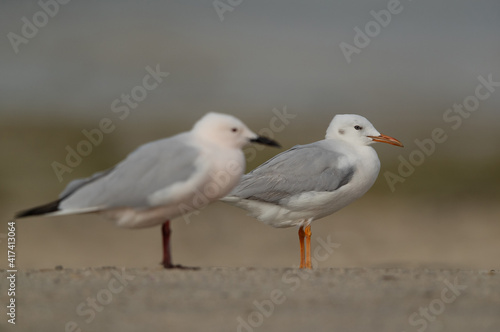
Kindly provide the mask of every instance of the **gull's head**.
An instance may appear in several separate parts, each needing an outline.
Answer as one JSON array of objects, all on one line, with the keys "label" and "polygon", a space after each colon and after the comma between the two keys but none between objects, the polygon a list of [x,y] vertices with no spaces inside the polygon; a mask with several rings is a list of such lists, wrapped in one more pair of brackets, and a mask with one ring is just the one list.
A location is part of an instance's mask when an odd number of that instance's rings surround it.
[{"label": "gull's head", "polygon": [[370,122],[366,118],[359,115],[351,114],[341,114],[334,117],[327,130],[326,139],[337,139],[345,141],[358,146],[366,146],[374,143],[375,142],[380,142],[402,147],[404,145],[399,141],[392,137],[380,134]]},{"label": "gull's head", "polygon": [[258,135],[252,131],[242,122],[234,116],[218,113],[211,112],[202,117],[194,126],[192,132],[201,139],[212,142],[221,146],[232,148],[242,148],[246,145],[252,142],[277,147],[281,146],[275,141],[265,137]]}]

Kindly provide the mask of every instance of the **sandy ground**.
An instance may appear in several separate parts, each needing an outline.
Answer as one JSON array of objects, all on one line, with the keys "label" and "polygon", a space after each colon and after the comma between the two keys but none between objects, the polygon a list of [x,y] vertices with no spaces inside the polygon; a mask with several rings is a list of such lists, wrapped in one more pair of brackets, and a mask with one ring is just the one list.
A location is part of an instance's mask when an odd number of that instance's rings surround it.
[{"label": "sandy ground", "polygon": [[[296,269],[206,268],[195,271],[144,269],[97,268],[93,269],[32,270],[19,273],[17,285],[17,324],[8,326],[3,319],[0,325],[1,331],[35,331],[39,332],[70,331],[308,331],[455,331],[489,331],[496,332],[500,330],[500,275],[498,271],[462,271],[458,270],[341,268],[319,269],[307,273]],[[4,280],[7,274],[0,271],[0,277]],[[2,318],[6,307],[1,307]]]},{"label": "sandy ground", "polygon": [[[17,221],[17,325],[6,324],[5,305],[0,306],[0,331],[281,331],[500,331],[500,240],[500,206],[482,201],[437,203],[386,196],[376,198],[369,196],[334,215],[313,224],[313,257],[315,269],[311,274],[296,270],[299,253],[296,229],[274,229],[245,216],[240,210],[216,202],[187,224],[181,218],[173,222],[173,254],[176,262],[202,268],[195,271],[165,271],[159,268],[161,239],[158,228],[134,231],[119,229],[93,215],[52,218],[37,218]],[[2,281],[0,288],[1,304],[7,303],[7,282]],[[6,246],[3,237],[0,253],[4,258]],[[2,259],[0,268],[6,268],[7,259]],[[0,272],[0,278],[5,281],[8,273]],[[99,266],[118,266],[114,268],[88,268]]]},{"label": "sandy ground", "polygon": [[[333,252],[317,262],[316,267],[408,267],[486,269],[499,269],[500,237],[500,205],[481,202],[436,203],[413,200],[399,200],[396,195],[377,198],[370,195],[333,215],[313,223],[313,250],[324,242],[332,242],[338,245]],[[140,230],[121,229],[94,215],[81,216],[52,217],[17,220],[17,264],[21,269],[40,268],[53,268],[60,265],[66,268],[80,268],[104,266],[137,267],[157,268],[161,258],[161,236],[159,227]],[[217,202],[204,210],[188,224],[182,219],[173,220],[172,250],[175,262],[190,266],[207,267],[263,267],[276,268],[296,267],[299,262],[299,249],[297,228],[275,229],[246,216],[242,210]],[[6,246],[0,244],[0,256],[5,257]],[[0,260],[0,268],[6,268],[7,260]]]}]

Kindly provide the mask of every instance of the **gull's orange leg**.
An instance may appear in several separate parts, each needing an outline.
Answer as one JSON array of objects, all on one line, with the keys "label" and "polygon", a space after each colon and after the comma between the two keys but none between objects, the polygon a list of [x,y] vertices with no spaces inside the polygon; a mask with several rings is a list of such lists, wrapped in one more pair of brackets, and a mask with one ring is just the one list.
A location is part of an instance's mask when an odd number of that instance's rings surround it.
[{"label": "gull's orange leg", "polygon": [[311,250],[311,236],[312,234],[310,225],[308,225],[304,230],[306,238],[306,250],[307,256],[306,261],[306,265],[305,267],[309,269],[312,269]]},{"label": "gull's orange leg", "polygon": [[299,237],[300,247],[300,253],[301,257],[300,268],[305,268],[305,259],[304,242],[305,234],[303,226],[300,226],[298,233]]}]

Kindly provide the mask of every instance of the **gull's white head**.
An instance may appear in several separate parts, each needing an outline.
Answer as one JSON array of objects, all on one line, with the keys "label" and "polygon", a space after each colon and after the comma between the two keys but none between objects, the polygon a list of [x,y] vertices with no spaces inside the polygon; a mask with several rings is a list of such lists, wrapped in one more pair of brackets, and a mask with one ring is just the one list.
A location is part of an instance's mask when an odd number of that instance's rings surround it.
[{"label": "gull's white head", "polygon": [[192,133],[204,140],[212,142],[222,146],[233,148],[242,148],[249,143],[253,142],[276,147],[280,147],[278,143],[265,137],[258,135],[249,129],[245,124],[235,117],[230,115],[210,112],[203,117],[194,125]]},{"label": "gull's white head", "polygon": [[331,122],[327,130],[326,139],[337,139],[345,141],[355,145],[366,146],[378,142],[386,143],[398,146],[403,147],[403,144],[394,138],[380,134],[370,122],[363,116],[352,114],[343,114],[339,115],[336,115]]}]

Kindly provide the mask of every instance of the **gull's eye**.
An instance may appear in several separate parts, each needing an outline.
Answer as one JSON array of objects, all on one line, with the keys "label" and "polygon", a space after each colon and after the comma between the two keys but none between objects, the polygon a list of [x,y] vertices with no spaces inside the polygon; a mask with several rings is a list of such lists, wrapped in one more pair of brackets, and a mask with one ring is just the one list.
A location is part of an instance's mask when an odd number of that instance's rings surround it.
[{"label": "gull's eye", "polygon": [[362,130],[363,128],[361,126],[357,125],[353,127],[355,128],[353,129],[358,130]]},{"label": "gull's eye", "polygon": [[230,130],[235,133],[238,131],[238,130],[239,129],[235,127]]}]

